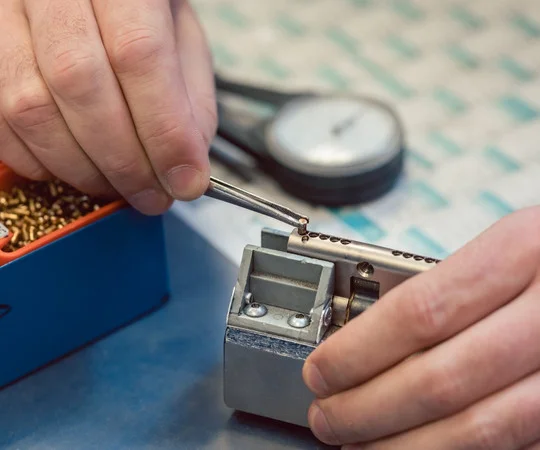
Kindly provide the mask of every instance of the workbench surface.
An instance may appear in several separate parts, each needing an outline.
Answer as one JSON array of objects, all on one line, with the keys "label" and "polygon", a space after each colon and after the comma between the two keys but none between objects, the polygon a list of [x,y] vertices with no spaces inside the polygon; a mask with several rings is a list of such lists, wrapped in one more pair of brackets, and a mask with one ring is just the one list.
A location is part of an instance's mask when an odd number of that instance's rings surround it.
[{"label": "workbench surface", "polygon": [[0,391],[0,448],[12,450],[53,449],[57,450],[160,449],[190,450],[205,449],[234,450],[253,449],[329,449],[315,440],[309,430],[291,426],[232,411],[224,405],[222,391],[222,354],[225,317],[237,269],[174,215],[168,214],[166,222],[172,295],[168,303],[158,311],[86,348]]}]

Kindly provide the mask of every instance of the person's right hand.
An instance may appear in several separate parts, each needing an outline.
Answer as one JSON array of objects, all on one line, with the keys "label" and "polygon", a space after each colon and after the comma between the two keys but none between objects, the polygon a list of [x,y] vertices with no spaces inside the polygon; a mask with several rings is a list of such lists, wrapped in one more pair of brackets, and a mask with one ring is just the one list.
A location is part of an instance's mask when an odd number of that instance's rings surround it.
[{"label": "person's right hand", "polygon": [[39,181],[54,176],[91,195],[121,195],[144,214],[160,214],[169,207],[172,199],[191,200],[203,194],[209,181],[208,147],[217,123],[211,59],[202,30],[188,1],[183,0],[1,0],[0,8],[0,160],[23,177]]}]

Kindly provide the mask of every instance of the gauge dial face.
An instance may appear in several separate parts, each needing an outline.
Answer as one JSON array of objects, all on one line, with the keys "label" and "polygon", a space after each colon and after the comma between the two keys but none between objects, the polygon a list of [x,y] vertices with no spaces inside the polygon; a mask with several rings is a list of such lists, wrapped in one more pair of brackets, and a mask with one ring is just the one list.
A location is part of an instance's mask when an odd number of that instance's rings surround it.
[{"label": "gauge dial face", "polygon": [[402,141],[402,132],[398,119],[392,111],[376,101],[363,98],[314,97],[295,99],[285,106],[277,115],[267,131],[266,137],[269,151],[282,164],[298,171],[325,176],[331,176],[363,173],[377,168],[387,163],[400,152]]}]

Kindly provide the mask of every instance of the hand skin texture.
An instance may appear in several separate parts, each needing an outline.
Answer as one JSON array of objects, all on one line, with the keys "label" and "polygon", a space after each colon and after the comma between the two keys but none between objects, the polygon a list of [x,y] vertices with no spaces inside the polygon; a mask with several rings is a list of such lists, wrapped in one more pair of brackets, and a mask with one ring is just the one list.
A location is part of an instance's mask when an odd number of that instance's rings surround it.
[{"label": "hand skin texture", "polygon": [[208,149],[217,125],[213,73],[210,56],[203,32],[188,1],[183,0],[1,0],[0,5],[0,150],[0,159],[20,175],[35,180],[43,180],[55,176],[89,194],[124,198],[144,214],[160,214],[167,210],[173,199],[192,200],[203,194],[209,182],[209,166]]},{"label": "hand skin texture", "polygon": [[306,361],[303,374],[305,382],[317,397],[309,411],[309,421],[312,431],[323,442],[347,449],[416,450],[495,450],[540,449],[540,206],[511,213],[454,254],[427,272],[411,278],[388,293],[364,313],[356,318],[319,346]]}]

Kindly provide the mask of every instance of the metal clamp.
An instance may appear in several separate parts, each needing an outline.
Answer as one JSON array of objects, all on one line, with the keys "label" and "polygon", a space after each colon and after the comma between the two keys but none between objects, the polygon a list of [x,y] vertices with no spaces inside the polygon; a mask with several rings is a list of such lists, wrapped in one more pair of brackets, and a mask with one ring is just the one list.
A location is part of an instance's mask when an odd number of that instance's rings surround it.
[{"label": "metal clamp", "polygon": [[233,291],[227,319],[224,347],[224,389],[225,403],[231,408],[298,425],[307,426],[307,412],[313,398],[302,379],[302,368],[306,358],[321,342],[371,306],[381,296],[405,280],[434,266],[438,260],[313,232],[302,234],[296,229],[291,234],[264,229],[260,247],[248,245],[244,251],[237,282]]}]

